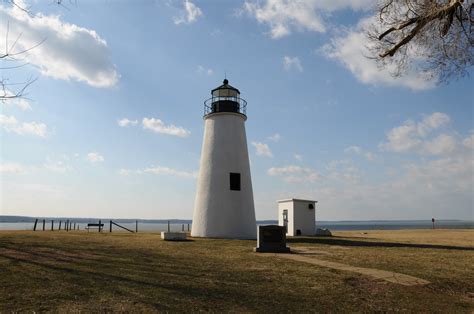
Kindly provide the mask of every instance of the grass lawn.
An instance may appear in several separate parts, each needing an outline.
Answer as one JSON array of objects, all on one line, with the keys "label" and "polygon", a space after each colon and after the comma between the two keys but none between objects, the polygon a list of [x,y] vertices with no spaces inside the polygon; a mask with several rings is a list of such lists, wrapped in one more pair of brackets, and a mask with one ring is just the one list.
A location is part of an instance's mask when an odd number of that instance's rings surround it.
[{"label": "grass lawn", "polygon": [[334,238],[319,238],[301,237],[288,240],[291,247],[311,247],[321,253],[317,258],[356,266],[375,268],[403,273],[431,281],[429,285],[408,287],[349,272],[336,270],[272,256],[263,256],[252,252],[255,241],[200,239],[184,242],[163,242],[157,233],[111,233],[62,232],[0,231],[0,312],[23,311],[195,311],[244,311],[249,312],[282,311],[387,311],[474,312],[474,230],[405,230],[397,231],[338,232]]}]

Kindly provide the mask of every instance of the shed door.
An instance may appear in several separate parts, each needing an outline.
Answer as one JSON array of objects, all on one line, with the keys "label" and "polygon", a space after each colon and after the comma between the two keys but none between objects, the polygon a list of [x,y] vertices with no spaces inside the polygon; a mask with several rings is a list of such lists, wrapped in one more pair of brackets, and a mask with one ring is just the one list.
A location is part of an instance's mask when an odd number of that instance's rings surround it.
[{"label": "shed door", "polygon": [[285,228],[285,233],[289,232],[288,231],[288,227],[287,229],[288,223],[288,210],[286,209],[284,210],[283,211],[283,225]]}]

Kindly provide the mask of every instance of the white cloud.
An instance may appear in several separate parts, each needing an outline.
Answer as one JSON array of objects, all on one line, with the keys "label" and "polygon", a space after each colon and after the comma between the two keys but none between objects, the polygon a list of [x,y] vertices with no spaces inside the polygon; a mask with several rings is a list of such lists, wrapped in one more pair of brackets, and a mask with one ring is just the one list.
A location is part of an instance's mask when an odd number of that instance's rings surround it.
[{"label": "white cloud", "polygon": [[211,75],[214,73],[213,69],[209,68],[205,68],[204,66],[200,65],[198,65],[197,70],[196,70],[198,74],[202,74]]},{"label": "white cloud", "polygon": [[196,21],[198,17],[202,16],[203,14],[201,9],[189,0],[185,0],[183,3],[183,10],[180,15],[181,16],[175,17],[174,18],[174,23],[177,25],[183,24],[188,24],[192,23]]},{"label": "white cloud", "polygon": [[471,135],[463,140],[462,143],[465,147],[469,149],[474,150],[474,133],[471,134]]},{"label": "white cloud", "polygon": [[0,124],[6,132],[11,133],[15,133],[19,135],[32,135],[44,138],[47,136],[47,125],[43,123],[39,123],[34,121],[30,122],[20,122],[13,116],[7,116],[0,113]]},{"label": "white cloud", "polygon": [[276,133],[268,137],[268,139],[275,142],[279,142],[280,138],[281,140],[281,135],[278,133]]},{"label": "white cloud", "polygon": [[64,154],[60,160],[54,160],[48,157],[47,157],[45,162],[41,165],[26,165],[15,162],[6,162],[0,163],[0,173],[20,174],[24,174],[28,173],[28,174],[42,170],[46,170],[52,172],[60,173],[64,173],[69,171],[73,169],[73,168],[65,162],[69,159]]},{"label": "white cloud", "polygon": [[323,16],[337,10],[345,9],[349,8],[355,10],[364,10],[371,9],[372,0],[271,0],[265,0],[262,5],[260,1],[253,1],[247,0],[244,4],[244,10],[253,17],[260,23],[268,25],[270,29],[270,34],[272,38],[277,39],[288,35],[295,31],[308,31],[321,33],[326,31],[325,22]]},{"label": "white cloud", "polygon": [[150,167],[152,168],[147,168],[143,170],[143,172],[148,173],[156,174],[161,175],[159,174],[171,175],[181,177],[193,177],[193,178],[197,177],[197,172],[190,172],[177,170],[172,168],[164,167]]},{"label": "white cloud", "polygon": [[134,126],[138,124],[138,120],[129,120],[128,118],[124,118],[119,120],[118,119],[117,124],[121,127]]},{"label": "white cloud", "polygon": [[0,164],[0,173],[5,174],[22,174],[28,171],[27,170],[22,164],[11,162],[3,162],[1,163]]},{"label": "white cloud", "polygon": [[364,149],[358,146],[351,146],[344,149],[345,154],[346,153],[352,153],[352,154],[364,156],[367,160],[372,161],[376,159],[377,158],[376,154],[373,153],[369,151],[364,150]]},{"label": "white cloud", "polygon": [[413,150],[421,145],[421,141],[418,137],[416,124],[412,121],[408,121],[404,123],[406,124],[394,128],[388,132],[387,137],[389,142],[381,144],[381,148],[391,151],[400,152],[407,152]]},{"label": "white cloud", "polygon": [[127,169],[122,168],[122,169],[119,170],[118,173],[123,176],[127,176],[133,174],[138,172],[133,170]]},{"label": "white cloud", "polygon": [[[451,143],[455,140],[451,136],[445,135],[429,141],[425,138],[433,132],[445,126],[450,123],[450,117],[444,113],[436,112],[428,116],[425,116],[420,122],[416,122],[409,120],[403,124],[390,130],[387,135],[388,142],[382,143],[378,146],[381,148],[388,151],[401,152],[423,152],[430,154],[437,154],[451,149],[456,144]],[[441,149],[434,147],[439,144],[444,146]]]},{"label": "white cloud", "polygon": [[338,183],[346,184],[355,183],[360,181],[362,174],[359,168],[358,168],[353,164],[352,160],[346,159],[341,160],[333,160],[329,162],[326,166],[327,174],[325,174],[326,182]]},{"label": "white cloud", "polygon": [[457,146],[457,142],[455,138],[449,135],[445,134],[441,134],[433,139],[424,143],[422,148],[422,152],[429,155],[446,155],[451,153],[455,151]]},{"label": "white cloud", "polygon": [[320,50],[323,54],[329,58],[337,60],[343,64],[358,80],[365,84],[376,85],[403,86],[415,90],[424,90],[432,88],[436,85],[436,79],[430,79],[426,73],[418,72],[415,69],[411,70],[405,75],[401,77],[393,77],[390,73],[395,72],[392,65],[382,68],[379,67],[374,59],[367,58],[370,54],[368,49],[372,44],[366,35],[366,29],[371,26],[374,18],[367,18],[360,21],[356,27],[346,31],[332,39],[330,43],[323,46]]},{"label": "white cloud", "polygon": [[[171,124],[172,125],[165,125],[163,121],[159,119],[151,118],[143,118],[142,123],[143,129],[148,129],[156,133],[166,134],[181,137],[188,137],[191,132],[181,127],[176,126]],[[138,120],[129,120],[128,118],[124,118],[117,121],[117,124],[122,127],[133,126],[138,125]]]},{"label": "white cloud", "polygon": [[313,197],[319,201],[321,213],[325,215],[325,219],[344,219],[344,217],[356,217],[361,220],[366,219],[424,219],[428,220],[432,217],[443,219],[472,219],[473,192],[474,188],[472,178],[474,174],[474,161],[471,155],[466,154],[462,156],[444,158],[433,160],[422,160],[418,162],[413,162],[398,171],[399,175],[387,178],[382,182],[355,182],[341,187],[325,182],[308,193],[308,197]]},{"label": "white cloud", "polygon": [[[347,219],[356,217],[361,220],[368,219],[424,219],[428,220],[432,217],[440,219],[472,219],[472,206],[474,199],[474,154],[470,145],[474,139],[473,133],[461,141],[457,141],[454,149],[441,149],[430,153],[435,153],[430,159],[420,156],[418,160],[411,158],[404,164],[395,168],[390,167],[388,176],[374,179],[367,176],[353,165],[350,160],[336,160],[327,164],[326,169],[327,173],[322,173],[319,180],[314,181],[307,190],[297,190],[292,193],[299,196],[319,200],[320,219]],[[301,179],[305,172],[305,168],[294,166],[289,166],[281,168],[270,168],[267,174],[282,177],[288,182],[300,183],[305,181]],[[434,137],[444,144],[444,134]],[[292,177],[300,178],[299,181],[291,181]],[[422,144],[418,151],[422,154]],[[440,147],[453,147],[449,144]],[[429,139],[423,143],[433,141]]]},{"label": "white cloud", "polygon": [[279,168],[272,167],[267,171],[268,175],[273,176],[282,176],[286,182],[293,183],[297,183],[308,182],[312,183],[318,181],[323,177],[319,174],[316,170],[293,165],[288,166]]},{"label": "white cloud", "polygon": [[152,166],[144,169],[133,170],[127,169],[120,169],[119,172],[120,175],[126,176],[134,174],[145,174],[147,173],[159,175],[168,175],[180,177],[196,178],[198,174],[198,171],[192,172],[179,170],[167,167],[156,166]]},{"label": "white cloud", "polygon": [[272,158],[273,156],[272,152],[268,145],[264,143],[258,142],[253,141],[251,144],[255,147],[257,156],[262,156]]},{"label": "white cloud", "polygon": [[302,161],[303,160],[303,156],[299,154],[294,154],[294,158],[299,161]]},{"label": "white cloud", "polygon": [[142,123],[144,129],[148,129],[156,133],[166,134],[169,135],[181,137],[187,137],[192,133],[188,130],[171,124],[172,125],[165,125],[162,120],[153,118],[143,118]]},{"label": "white cloud", "polygon": [[357,146],[351,146],[344,149],[344,152],[349,153],[353,153],[359,155],[361,154],[363,150],[361,150],[363,149]]},{"label": "white cloud", "polygon": [[367,160],[372,161],[376,159],[377,157],[377,155],[371,152],[365,152],[364,155]]},{"label": "white cloud", "polygon": [[87,160],[88,161],[92,163],[100,163],[105,161],[103,160],[105,160],[103,156],[97,152],[92,152],[88,153],[86,158]]},{"label": "white cloud", "polygon": [[424,136],[428,135],[431,131],[448,125],[451,121],[450,117],[446,114],[444,113],[436,112],[428,116],[425,116],[420,123],[418,123],[417,127],[417,131],[420,136]]},{"label": "white cloud", "polygon": [[95,31],[62,21],[60,16],[37,14],[30,16],[15,6],[5,5],[0,5],[0,37],[4,39],[9,25],[9,47],[14,46],[15,39],[19,38],[14,48],[10,53],[16,53],[34,47],[22,56],[28,62],[36,66],[43,75],[57,79],[81,81],[95,87],[107,87],[115,85],[119,78],[116,68],[112,63],[106,41],[99,36]]},{"label": "white cloud", "polygon": [[61,173],[65,173],[73,169],[72,168],[70,165],[66,164],[66,162],[62,160],[53,160],[49,158],[47,158],[46,163],[43,164],[44,169],[48,170],[52,172]]},{"label": "white cloud", "polygon": [[303,67],[302,66],[299,58],[298,57],[294,57],[284,56],[283,61],[284,69],[288,71],[293,70],[295,70],[301,72],[303,71]]},{"label": "white cloud", "polygon": [[[434,113],[403,124],[409,126],[408,139],[420,142],[408,150],[416,155],[396,154],[395,158],[387,158],[391,164],[376,164],[368,167],[368,173],[358,169],[350,159],[334,160],[319,169],[306,168],[293,165],[268,169],[268,175],[283,179],[286,183],[300,183],[293,186],[285,184],[271,192],[269,198],[275,199],[290,194],[298,197],[318,200],[320,220],[335,220],[354,219],[363,220],[386,219],[424,219],[428,221],[433,217],[440,219],[472,219],[474,198],[474,129],[462,138],[456,130],[442,129],[449,124],[451,119],[443,113]],[[344,152],[363,156],[368,151],[361,146],[350,146]],[[404,148],[395,153],[406,153],[405,146],[401,140],[393,147]],[[310,181],[306,174],[317,174],[317,180]],[[392,162],[402,157],[407,157],[398,164]],[[262,196],[257,196],[256,201],[260,202]],[[393,150],[383,153],[393,155]],[[269,209],[268,214],[272,213],[274,209]]]}]

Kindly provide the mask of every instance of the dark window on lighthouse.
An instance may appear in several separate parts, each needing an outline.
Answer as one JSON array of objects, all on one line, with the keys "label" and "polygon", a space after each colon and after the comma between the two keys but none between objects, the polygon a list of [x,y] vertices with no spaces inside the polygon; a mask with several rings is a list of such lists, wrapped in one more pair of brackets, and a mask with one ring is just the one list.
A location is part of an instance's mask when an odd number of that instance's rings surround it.
[{"label": "dark window on lighthouse", "polygon": [[230,173],[230,190],[239,191],[241,190],[241,182],[240,173]]}]

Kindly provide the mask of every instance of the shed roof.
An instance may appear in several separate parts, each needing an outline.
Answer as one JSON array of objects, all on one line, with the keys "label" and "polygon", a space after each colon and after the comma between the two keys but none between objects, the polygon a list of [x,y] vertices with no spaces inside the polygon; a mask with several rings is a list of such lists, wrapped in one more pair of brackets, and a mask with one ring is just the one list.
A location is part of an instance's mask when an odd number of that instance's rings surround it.
[{"label": "shed roof", "polygon": [[316,203],[319,201],[313,200],[298,199],[294,198],[290,198],[288,199],[284,199],[276,201],[279,203],[288,202],[309,202]]}]

